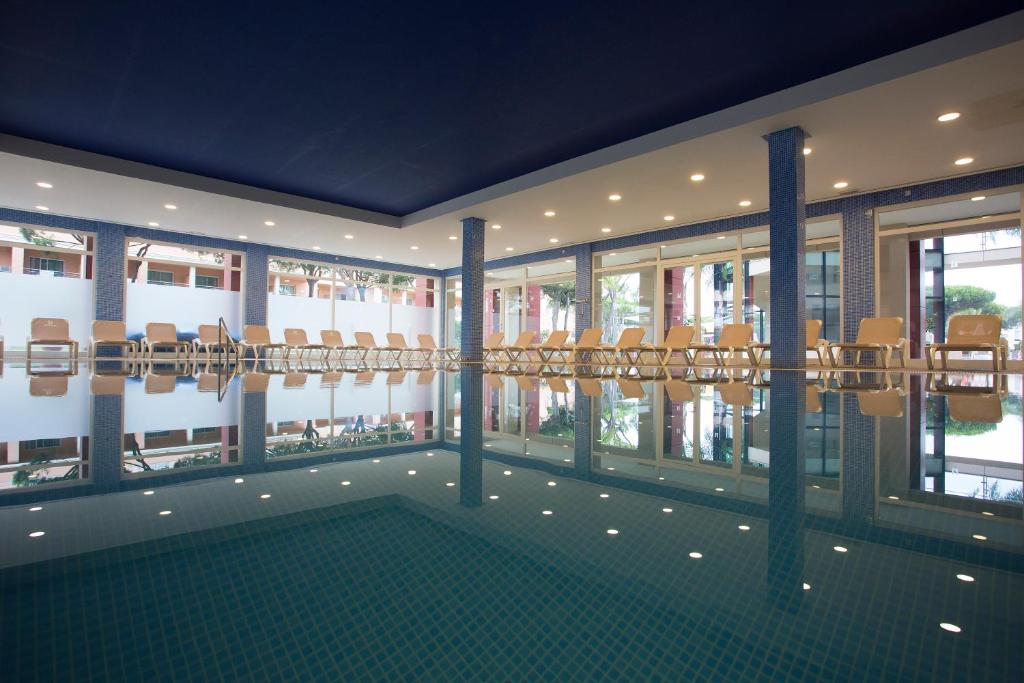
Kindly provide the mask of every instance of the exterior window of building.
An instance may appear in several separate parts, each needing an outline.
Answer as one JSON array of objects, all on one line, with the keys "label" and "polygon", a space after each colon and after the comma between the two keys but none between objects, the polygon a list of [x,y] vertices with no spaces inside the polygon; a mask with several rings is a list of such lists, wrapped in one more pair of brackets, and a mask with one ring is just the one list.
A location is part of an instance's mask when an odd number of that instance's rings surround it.
[{"label": "exterior window of building", "polygon": [[35,273],[49,272],[55,275],[63,275],[65,266],[64,261],[60,259],[50,258],[30,257],[29,262],[29,270]]},{"label": "exterior window of building", "polygon": [[296,296],[296,285],[289,283],[281,283],[278,287],[278,294],[286,296]]},{"label": "exterior window of building", "polygon": [[210,289],[215,289],[219,288],[219,279],[215,276],[197,274],[195,285],[197,288]]},{"label": "exterior window of building", "polygon": [[169,271],[164,271],[150,270],[147,274],[147,283],[152,284],[171,286],[174,285],[174,280],[173,273]]}]

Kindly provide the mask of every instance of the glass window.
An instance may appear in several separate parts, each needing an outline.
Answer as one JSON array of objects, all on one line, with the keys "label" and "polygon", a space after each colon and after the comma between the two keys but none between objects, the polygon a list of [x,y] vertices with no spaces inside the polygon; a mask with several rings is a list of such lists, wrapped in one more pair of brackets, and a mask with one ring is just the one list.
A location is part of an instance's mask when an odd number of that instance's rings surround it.
[{"label": "glass window", "polygon": [[672,268],[666,268],[663,272],[664,282],[665,328],[682,325],[693,325],[695,320],[695,268],[691,265]]},{"label": "glass window", "polygon": [[196,288],[215,289],[219,288],[219,280],[216,276],[203,275],[197,274],[195,284]]},{"label": "glass window", "polygon": [[165,285],[170,286],[174,284],[174,277],[172,272],[155,270],[150,269],[147,273],[147,280],[148,284]]},{"label": "glass window", "polygon": [[59,259],[51,258],[30,257],[29,262],[29,269],[35,273],[46,272],[50,272],[56,275],[63,275],[64,271],[64,261]]},{"label": "glass window", "polygon": [[629,327],[641,327],[646,329],[645,340],[654,341],[654,323],[653,308],[655,301],[656,277],[654,268],[646,268],[641,270],[606,273],[601,276],[598,282],[598,294],[600,302],[600,324],[604,332],[603,340],[608,343],[615,343],[623,330]]},{"label": "glass window", "polygon": [[576,284],[574,279],[540,284],[530,284],[527,289],[527,330],[538,332],[539,340],[543,341],[555,330],[567,330],[570,334],[570,338],[574,338],[575,326],[575,302]]},{"label": "glass window", "polygon": [[713,343],[719,336],[723,325],[733,322],[733,262],[729,261],[701,264],[700,296],[701,306],[701,320],[700,327],[701,341],[705,343]]}]

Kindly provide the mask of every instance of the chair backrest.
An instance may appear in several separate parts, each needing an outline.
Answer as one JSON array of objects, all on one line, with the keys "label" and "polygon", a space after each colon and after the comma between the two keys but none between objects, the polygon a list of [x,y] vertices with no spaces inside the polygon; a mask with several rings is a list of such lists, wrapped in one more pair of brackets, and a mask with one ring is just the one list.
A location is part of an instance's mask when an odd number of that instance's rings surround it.
[{"label": "chair backrest", "polygon": [[417,377],[417,385],[428,385],[432,383],[437,372],[433,370],[420,371]]},{"label": "chair backrest", "polygon": [[556,330],[551,332],[546,340],[539,345],[543,348],[559,348],[565,345],[568,339],[569,332],[565,330]]},{"label": "chair backrest", "polygon": [[533,377],[522,375],[516,375],[515,378],[518,388],[522,391],[530,392],[536,389],[535,381]]},{"label": "chair backrest", "polygon": [[244,341],[250,344],[270,344],[271,340],[269,328],[263,325],[245,325],[243,331]]},{"label": "chair backrest", "polygon": [[723,403],[727,405],[738,406],[751,406],[753,402],[752,388],[745,382],[726,382],[715,385],[717,390]]},{"label": "chair backrest", "polygon": [[805,390],[805,413],[818,413],[822,411],[822,407],[820,399],[820,393],[814,385],[808,384]]},{"label": "chair backrest", "polygon": [[30,396],[39,397],[49,397],[64,396],[68,390],[68,377],[64,375],[41,375],[30,377],[29,384],[29,390]]},{"label": "chair backrest", "polygon": [[304,387],[306,385],[307,377],[307,373],[301,372],[289,372],[285,374],[283,381],[283,387],[286,389],[295,389]]},{"label": "chair backrest", "polygon": [[669,380],[664,384],[667,395],[670,401],[675,402],[694,402],[694,397],[693,389],[690,384],[681,380]]},{"label": "chair backrest", "polygon": [[524,348],[530,346],[536,336],[536,331],[526,331],[519,334],[512,346],[515,348]]},{"label": "chair backrest", "polygon": [[295,328],[286,328],[284,331],[284,338],[286,344],[293,347],[304,346],[309,345],[308,336],[305,329]]},{"label": "chair backrest", "polygon": [[822,321],[814,319],[807,319],[805,325],[805,336],[807,349],[813,349],[820,338],[822,326]]},{"label": "chair backrest", "polygon": [[552,393],[565,394],[569,393],[569,388],[565,379],[552,377],[546,380],[549,389]]},{"label": "chair backrest", "polygon": [[203,344],[216,344],[220,342],[220,329],[218,325],[202,324],[197,327],[198,341]]},{"label": "chair backrest", "polygon": [[408,347],[404,335],[400,333],[387,333],[386,335],[388,346],[399,349],[407,349]]},{"label": "chair backrest", "polygon": [[600,346],[603,333],[603,328],[585,328],[576,344],[577,348],[593,348]]},{"label": "chair backrest", "polygon": [[640,381],[631,379],[618,379],[617,384],[622,394],[623,398],[633,398],[640,399],[644,398],[645,394],[643,387]]},{"label": "chair backrest", "polygon": [[953,344],[999,344],[1002,325],[1002,316],[989,314],[971,315],[960,314],[951,316],[948,325],[948,332],[946,338],[946,343]]},{"label": "chair backrest", "polygon": [[594,398],[601,397],[603,393],[602,385],[598,380],[591,378],[577,378],[577,382],[583,394],[586,396]]},{"label": "chair backrest", "polygon": [[146,337],[150,344],[159,343],[178,342],[176,326],[172,323],[147,323],[145,327],[146,333]]},{"label": "chair backrest", "polygon": [[95,341],[126,341],[126,327],[124,322],[120,321],[97,320],[92,323],[92,336]]},{"label": "chair backrest", "polygon": [[1002,406],[998,394],[979,394],[947,395],[947,401],[949,417],[960,422],[970,422],[992,424],[1000,423],[1003,419]]},{"label": "chair backrest", "polygon": [[672,326],[666,335],[664,345],[666,348],[679,349],[687,347],[691,342],[695,334],[696,329],[695,326]]},{"label": "chair backrest", "polygon": [[504,337],[504,333],[499,331],[491,334],[486,337],[483,344],[484,348],[493,349],[501,346],[502,341]]},{"label": "chair backrest", "polygon": [[434,339],[432,335],[428,334],[418,334],[417,337],[419,346],[424,349],[432,350],[436,350],[438,348]]},{"label": "chair backrest", "polygon": [[125,377],[117,375],[92,375],[90,385],[91,394],[98,396],[123,395],[125,390]]},{"label": "chair backrest", "polygon": [[269,374],[260,372],[247,372],[242,375],[242,388],[243,392],[254,393],[262,393],[267,391],[269,384]]},{"label": "chair backrest", "polygon": [[172,375],[149,373],[145,377],[144,389],[146,394],[161,394],[174,392],[176,387],[176,377]]},{"label": "chair backrest", "polygon": [[215,392],[219,390],[219,385],[220,381],[217,373],[209,372],[200,372],[197,377],[197,391],[202,392]]},{"label": "chair backrest", "polygon": [[622,331],[616,344],[616,347],[623,348],[631,348],[638,347],[643,343],[643,339],[646,333],[646,328],[633,327],[627,328]]},{"label": "chair backrest", "polygon": [[406,371],[394,371],[388,373],[386,383],[388,385],[398,385],[403,383],[405,379],[406,375]]},{"label": "chair backrest", "polygon": [[499,389],[503,388],[503,376],[495,373],[485,373],[484,378],[485,384],[492,389]]},{"label": "chair backrest", "polygon": [[338,386],[341,382],[344,376],[343,371],[329,371],[323,373],[320,377],[320,386],[329,388]]},{"label": "chair backrest", "polygon": [[888,389],[890,390],[857,392],[858,403],[860,411],[864,416],[885,417],[903,417],[903,397],[898,389]]},{"label": "chair backrest", "polygon": [[368,349],[376,348],[376,342],[371,332],[355,332],[355,339],[358,346],[365,349],[370,348]]},{"label": "chair backrest", "polygon": [[363,385],[372,385],[377,374],[371,370],[367,370],[356,373],[354,380],[354,384]]},{"label": "chair backrest", "polygon": [[860,321],[856,343],[861,344],[895,344],[901,338],[903,329],[903,317],[877,317],[875,318],[864,318]]},{"label": "chair backrest", "polygon": [[341,333],[339,331],[331,329],[333,330],[321,330],[320,333],[322,343],[326,346],[331,347],[339,347],[344,345]]},{"label": "chair backrest", "polygon": [[749,345],[753,337],[753,325],[748,323],[734,323],[724,325],[719,336],[718,347],[745,347]]},{"label": "chair backrest", "polygon": [[70,341],[69,325],[67,320],[59,318],[32,318],[30,325],[30,332],[32,340],[36,339],[54,341]]}]

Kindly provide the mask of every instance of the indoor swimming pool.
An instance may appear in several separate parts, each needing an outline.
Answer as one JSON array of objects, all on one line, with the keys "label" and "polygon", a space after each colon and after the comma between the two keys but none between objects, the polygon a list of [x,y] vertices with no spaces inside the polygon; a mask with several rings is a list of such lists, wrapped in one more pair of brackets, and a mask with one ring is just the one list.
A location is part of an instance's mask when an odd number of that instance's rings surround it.
[{"label": "indoor swimming pool", "polygon": [[314,363],[262,363],[231,370],[101,361],[89,364],[7,364],[0,375],[0,601],[3,680],[298,680],[589,679],[1010,680],[1019,675],[1024,593],[1024,521],[1021,495],[1024,436],[1021,375],[1003,373],[811,372],[681,368],[650,373],[581,366],[512,372],[451,364],[341,370]]}]

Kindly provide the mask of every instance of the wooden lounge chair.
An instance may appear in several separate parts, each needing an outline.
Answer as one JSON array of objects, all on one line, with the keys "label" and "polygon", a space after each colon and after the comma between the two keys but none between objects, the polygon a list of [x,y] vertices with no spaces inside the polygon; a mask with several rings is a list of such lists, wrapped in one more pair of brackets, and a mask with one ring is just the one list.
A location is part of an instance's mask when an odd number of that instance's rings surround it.
[{"label": "wooden lounge chair", "polygon": [[359,359],[362,364],[366,366],[368,360],[369,354],[373,352],[376,363],[380,364],[382,357],[389,367],[399,364],[402,349],[386,346],[382,347],[378,346],[372,333],[368,332],[355,332],[355,336],[356,344],[359,350]]},{"label": "wooden lounge chair", "polygon": [[429,360],[436,356],[439,360],[455,362],[459,360],[461,350],[457,347],[449,347],[439,348],[431,334],[417,334],[418,342],[421,348],[430,352],[430,356],[426,359]]},{"label": "wooden lounge chair", "polygon": [[746,323],[734,323],[723,325],[718,342],[711,344],[692,344],[689,348],[693,353],[692,360],[695,365],[701,353],[711,353],[715,363],[718,367],[725,367],[727,361],[733,354],[741,352],[746,353],[751,364],[755,364],[753,353],[750,346],[753,335],[753,325]]},{"label": "wooden lounge chair", "polygon": [[534,331],[525,331],[520,334],[513,343],[502,347],[502,350],[505,354],[509,362],[515,364],[529,362],[529,353],[537,348],[533,343],[537,333]]},{"label": "wooden lounge chair", "polygon": [[858,405],[861,413],[866,416],[879,417],[903,417],[904,393],[899,389],[886,389],[878,391],[865,391],[857,392]]},{"label": "wooden lounge chair", "polygon": [[620,379],[615,380],[623,398],[630,399],[643,399],[645,395],[644,389],[642,384],[639,380],[631,379]]},{"label": "wooden lounge chair", "polygon": [[98,349],[102,347],[112,347],[122,350],[129,360],[138,356],[139,346],[136,341],[127,339],[125,322],[119,321],[98,321],[93,321],[90,342],[91,352],[94,357],[98,356]]},{"label": "wooden lounge chair", "polygon": [[549,363],[556,354],[562,355],[564,360],[565,350],[569,336],[569,332],[565,330],[556,330],[551,332],[545,340],[539,344],[532,345],[531,352],[535,353],[539,361],[545,364]]},{"label": "wooden lounge chair", "polygon": [[68,349],[70,360],[77,360],[79,353],[79,343],[75,340],[71,339],[67,320],[59,318],[32,318],[30,325],[30,336],[27,340],[26,349],[27,362],[31,363],[33,346],[65,347]]},{"label": "wooden lounge chair", "polygon": [[950,317],[946,342],[928,344],[926,351],[928,369],[934,369],[936,357],[941,358],[941,366],[944,371],[947,367],[949,352],[986,352],[991,354],[994,371],[1006,370],[1008,354],[1008,341],[1001,337],[1002,319],[1000,315],[967,315],[961,314]]},{"label": "wooden lounge chair", "polygon": [[290,350],[288,345],[284,343],[276,343],[272,342],[268,326],[263,325],[244,325],[243,330],[243,338],[238,345],[243,357],[248,349],[253,349],[254,357],[258,360],[262,351],[264,359],[268,359],[275,349],[277,350],[282,358],[287,358]]},{"label": "wooden lounge chair", "polygon": [[854,352],[854,366],[859,366],[863,351],[874,352],[876,357],[876,364],[880,363],[883,368],[889,368],[894,353],[899,352],[900,368],[905,368],[908,345],[907,339],[902,336],[904,320],[900,317],[877,317],[875,318],[864,318],[860,322],[856,341],[831,343],[828,347],[833,366],[839,367],[841,355],[844,351]]},{"label": "wooden lounge chair", "polygon": [[734,406],[749,406],[753,404],[753,393],[750,385],[745,382],[725,382],[714,385],[723,404]]},{"label": "wooden lounge chair", "polygon": [[593,378],[577,378],[576,380],[582,394],[587,397],[592,398],[601,398],[603,394],[603,389],[600,381]]},{"label": "wooden lounge chair", "polygon": [[618,339],[614,345],[604,344],[594,350],[592,356],[598,363],[609,365],[621,363],[632,365],[638,364],[643,351],[647,350],[643,345],[643,338],[646,333],[645,328],[634,327],[624,329],[620,334]]},{"label": "wooden lounge chair", "polygon": [[[822,320],[808,319],[805,324],[806,351],[815,351],[820,366],[826,367],[825,357],[828,350],[828,341],[821,338]],[[753,353],[754,365],[759,366],[763,363],[765,356],[770,353],[770,342],[755,342],[749,345]]]},{"label": "wooden lounge chair", "polygon": [[421,363],[429,362],[434,350],[428,348],[420,347],[410,347],[407,343],[403,334],[397,333],[387,333],[386,337],[390,348],[399,349],[399,359],[403,354],[408,361]]},{"label": "wooden lounge chair", "polygon": [[227,356],[234,347],[234,341],[229,337],[221,338],[219,325],[204,324],[198,326],[197,331],[198,335],[193,341],[193,350],[194,356],[198,359],[201,353],[208,364],[211,362],[213,354],[217,352],[222,352]]},{"label": "wooden lounge chair", "polygon": [[560,361],[568,363],[574,363],[589,362],[596,350],[602,347],[603,328],[585,328],[575,344],[567,345],[556,351],[551,349],[545,350],[548,356],[547,361],[551,360],[556,352],[561,356]]},{"label": "wooden lounge chair", "polygon": [[663,345],[647,345],[647,350],[652,351],[661,365],[667,367],[673,355],[678,352],[682,354],[682,358],[687,365],[691,364],[692,360],[689,354],[689,347],[696,332],[695,326],[672,326],[667,333]]},{"label": "wooden lounge chair", "polygon": [[497,362],[502,352],[502,342],[504,338],[504,333],[499,331],[491,334],[486,337],[483,343],[482,361],[486,362]]},{"label": "wooden lounge chair", "polygon": [[999,424],[1003,418],[1002,407],[1000,396],[995,393],[977,394],[951,394],[946,397],[949,417],[960,422],[969,422],[991,424]]},{"label": "wooden lounge chair", "polygon": [[550,391],[557,394],[569,394],[570,389],[565,379],[552,377],[553,378],[547,378],[546,381]]},{"label": "wooden lounge chair", "polygon": [[178,339],[176,326],[171,323],[148,323],[145,328],[145,335],[142,340],[142,356],[148,356],[152,362],[157,348],[172,348],[175,353],[175,362],[189,360],[192,346],[190,341],[182,341]]},{"label": "wooden lounge chair", "polygon": [[324,360],[327,348],[323,343],[310,343],[305,329],[297,328],[286,328],[284,331],[285,342],[290,348],[289,355],[292,350],[297,353],[297,359],[301,361],[304,353],[320,352],[320,360]]},{"label": "wooden lounge chair", "polygon": [[329,361],[332,353],[337,352],[338,356],[338,360],[344,362],[348,351],[358,351],[359,347],[354,345],[348,345],[344,344],[341,333],[336,330],[321,330],[320,335],[325,351],[323,359]]}]

